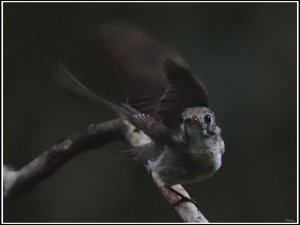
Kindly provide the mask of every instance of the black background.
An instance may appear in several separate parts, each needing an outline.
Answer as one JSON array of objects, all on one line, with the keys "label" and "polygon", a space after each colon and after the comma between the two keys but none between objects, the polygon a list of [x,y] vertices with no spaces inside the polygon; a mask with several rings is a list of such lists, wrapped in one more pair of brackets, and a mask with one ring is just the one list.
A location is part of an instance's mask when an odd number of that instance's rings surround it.
[{"label": "black background", "polygon": [[[59,61],[63,61],[79,79],[94,91],[117,102],[125,101],[121,85],[105,57],[95,52],[94,47],[89,41],[89,30],[96,21],[126,20],[147,30],[159,39],[175,47],[189,63],[191,67],[201,78],[208,88],[210,104],[222,129],[226,147],[222,168],[212,179],[186,187],[200,203],[203,214],[212,222],[283,222],[296,219],[296,76],[296,3],[261,3],[227,4],[179,3],[166,4],[160,3],[114,3],[71,3],[67,4],[41,3],[4,3],[4,162],[19,167],[27,163],[61,138],[71,133],[79,131],[87,125],[114,118],[114,114],[104,107],[63,94],[49,73],[49,67]],[[158,191],[141,164],[134,161],[116,159],[109,154],[121,145],[116,143],[83,154],[73,159],[56,172],[52,177],[44,181],[19,200],[4,203],[4,222],[178,222],[179,218]]]}]

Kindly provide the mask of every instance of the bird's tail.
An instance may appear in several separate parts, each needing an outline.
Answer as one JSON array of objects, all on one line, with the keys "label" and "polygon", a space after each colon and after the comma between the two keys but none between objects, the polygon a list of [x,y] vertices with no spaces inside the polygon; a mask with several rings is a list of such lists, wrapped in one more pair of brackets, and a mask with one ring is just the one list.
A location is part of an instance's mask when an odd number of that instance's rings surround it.
[{"label": "bird's tail", "polygon": [[64,89],[71,93],[97,102],[103,104],[111,109],[121,116],[125,116],[129,112],[123,107],[119,106],[116,104],[101,97],[90,90],[85,86],[77,79],[74,77],[72,73],[68,70],[64,64],[60,63],[58,63],[58,64],[52,67],[52,73],[55,77],[60,83]]}]

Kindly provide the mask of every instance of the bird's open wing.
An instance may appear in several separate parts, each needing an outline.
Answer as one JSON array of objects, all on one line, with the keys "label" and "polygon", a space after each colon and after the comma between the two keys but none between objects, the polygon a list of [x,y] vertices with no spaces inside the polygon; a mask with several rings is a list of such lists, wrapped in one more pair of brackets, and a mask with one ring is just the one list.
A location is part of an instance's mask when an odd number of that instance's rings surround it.
[{"label": "bird's open wing", "polygon": [[207,96],[203,86],[193,75],[184,61],[173,49],[165,47],[154,41],[150,37],[133,26],[125,24],[106,24],[97,28],[93,33],[93,40],[97,43],[102,43],[102,46],[119,69],[121,77],[122,77],[128,94],[128,104],[142,113],[148,114],[154,117],[158,121],[162,122],[170,128],[175,129],[179,127],[179,119],[182,112],[186,107],[201,106],[207,106]]},{"label": "bird's open wing", "polygon": [[158,142],[167,144],[173,146],[177,146],[182,144],[181,140],[177,133],[166,126],[160,122],[155,120],[152,116],[140,112],[130,106],[126,104],[118,105],[112,102],[101,97],[90,90],[74,77],[72,73],[61,63],[60,63],[55,66],[53,66],[52,71],[53,76],[55,76],[65,90],[77,95],[94,101],[104,105],[110,108],[124,119],[127,120],[137,128],[141,130],[150,137]]}]

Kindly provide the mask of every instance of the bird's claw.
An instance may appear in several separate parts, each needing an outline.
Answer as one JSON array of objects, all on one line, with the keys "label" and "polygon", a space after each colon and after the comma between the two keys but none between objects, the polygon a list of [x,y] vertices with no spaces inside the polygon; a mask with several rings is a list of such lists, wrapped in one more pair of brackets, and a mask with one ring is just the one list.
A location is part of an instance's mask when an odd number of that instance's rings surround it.
[{"label": "bird's claw", "polygon": [[168,190],[176,194],[181,197],[181,199],[177,201],[177,202],[173,204],[174,209],[179,205],[184,202],[190,202],[194,204],[197,208],[200,206],[198,202],[195,199],[187,197],[182,194],[171,187],[167,186],[165,186]]},{"label": "bird's claw", "polygon": [[173,205],[174,209],[179,205],[184,202],[190,202],[194,204],[198,209],[200,205],[199,204],[195,199],[186,197],[187,196],[181,196],[181,199],[179,200],[174,204]]}]

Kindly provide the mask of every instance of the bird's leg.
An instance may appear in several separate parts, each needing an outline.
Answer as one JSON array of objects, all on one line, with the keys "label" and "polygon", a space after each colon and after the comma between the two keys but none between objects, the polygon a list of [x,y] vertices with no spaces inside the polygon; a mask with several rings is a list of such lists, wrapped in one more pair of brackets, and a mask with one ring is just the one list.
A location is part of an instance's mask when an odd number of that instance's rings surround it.
[{"label": "bird's leg", "polygon": [[173,205],[174,208],[180,204],[184,202],[189,202],[193,203],[196,207],[199,207],[200,206],[198,202],[195,199],[187,197],[182,194],[174,189],[170,186],[169,185],[165,185],[165,188],[170,191],[176,194],[182,198],[179,200],[174,204]]}]

